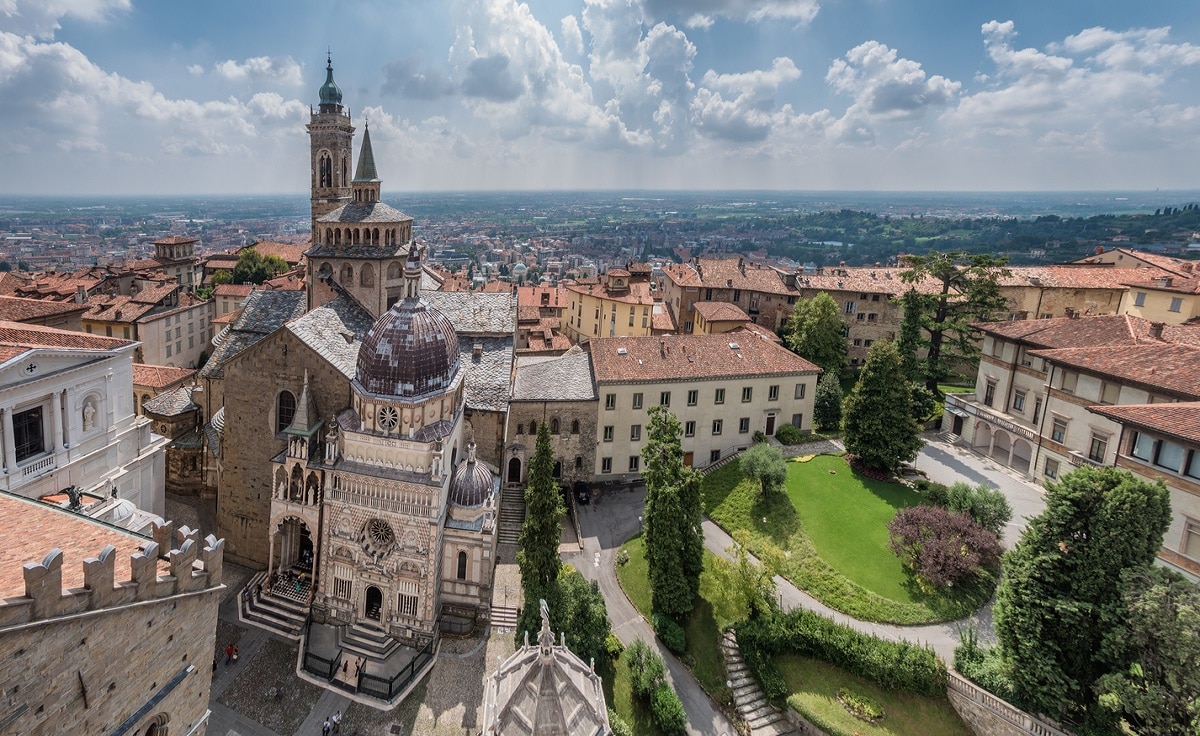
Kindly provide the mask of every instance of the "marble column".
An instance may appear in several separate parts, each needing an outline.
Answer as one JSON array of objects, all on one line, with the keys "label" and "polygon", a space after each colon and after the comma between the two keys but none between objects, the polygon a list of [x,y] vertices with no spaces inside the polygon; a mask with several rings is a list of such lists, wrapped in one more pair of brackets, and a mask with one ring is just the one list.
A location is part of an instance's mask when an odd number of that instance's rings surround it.
[{"label": "marble column", "polygon": [[52,445],[51,452],[56,453],[62,449],[62,441],[63,437],[62,428],[63,423],[62,418],[61,391],[55,390],[51,396],[51,427]]},{"label": "marble column", "polygon": [[269,561],[267,574],[267,578],[269,581],[274,572],[276,537],[277,538],[279,532],[272,531],[270,537],[270,546]]},{"label": "marble column", "polygon": [[72,431],[73,417],[72,403],[73,393],[69,388],[64,391],[66,418],[63,429],[64,445],[68,448],[72,446],[73,435]]},{"label": "marble column", "polygon": [[16,471],[15,442],[15,436],[13,424],[12,408],[8,407],[0,408],[0,415],[2,415],[2,424],[4,451],[4,462],[5,472],[12,473]]}]

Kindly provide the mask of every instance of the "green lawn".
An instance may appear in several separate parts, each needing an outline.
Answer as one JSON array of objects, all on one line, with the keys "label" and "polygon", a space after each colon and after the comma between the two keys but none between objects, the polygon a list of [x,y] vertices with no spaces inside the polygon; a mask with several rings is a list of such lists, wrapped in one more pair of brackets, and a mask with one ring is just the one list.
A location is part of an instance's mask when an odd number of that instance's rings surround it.
[{"label": "green lawn", "polygon": [[787,494],[773,493],[762,497],[756,483],[742,479],[737,463],[731,463],[704,478],[704,512],[727,531],[746,530],[751,551],[762,559],[775,560],[782,575],[826,604],[858,619],[905,624],[916,624],[957,619],[970,614],[989,598],[992,585],[963,586],[946,593],[925,593],[911,579],[887,545],[886,523],[899,507],[920,503],[920,496],[901,485],[874,481],[855,474],[840,456],[817,456],[806,462],[788,464]]},{"label": "green lawn", "polygon": [[[695,609],[684,625],[687,638],[687,648],[684,660],[705,690],[719,702],[729,702],[732,696],[725,683],[726,678],[719,645],[720,634],[710,603],[702,598],[698,598]],[[651,620],[651,593],[643,538],[639,534],[621,547],[629,554],[629,561],[624,565],[618,565],[617,574],[622,587],[634,605],[647,620]],[[705,549],[704,556],[705,570],[709,569],[713,555]]]},{"label": "green lawn", "polygon": [[[832,736],[858,734],[862,736],[970,736],[971,732],[953,710],[946,698],[936,698],[886,690],[873,683],[820,660],[796,655],[784,655],[776,658],[778,668],[793,695],[787,700],[800,712]],[[885,715],[882,721],[872,724],[854,717],[841,705],[836,696],[839,689],[844,687],[872,699],[883,707]]]},{"label": "green lawn", "polygon": [[974,386],[953,385],[947,384],[939,384],[938,387],[942,394],[957,393],[970,393],[975,391]]}]

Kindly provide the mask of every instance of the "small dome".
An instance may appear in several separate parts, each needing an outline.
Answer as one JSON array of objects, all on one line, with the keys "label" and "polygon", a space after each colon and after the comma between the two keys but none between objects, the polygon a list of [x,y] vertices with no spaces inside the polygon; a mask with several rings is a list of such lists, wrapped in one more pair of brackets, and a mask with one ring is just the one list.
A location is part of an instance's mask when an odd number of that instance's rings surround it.
[{"label": "small dome", "polygon": [[342,93],[339,87],[334,81],[331,61],[331,57],[327,57],[327,75],[326,80],[319,90],[320,105],[341,105],[342,101]]},{"label": "small dome", "polygon": [[461,507],[477,507],[482,505],[493,491],[493,475],[487,465],[476,461],[473,447],[469,449],[468,460],[459,464],[453,471],[449,491],[449,503]]},{"label": "small dome", "polygon": [[458,369],[458,339],[450,319],[419,297],[401,300],[376,321],[362,341],[357,359],[356,380],[368,392],[379,395],[408,398],[421,396],[450,386]]}]

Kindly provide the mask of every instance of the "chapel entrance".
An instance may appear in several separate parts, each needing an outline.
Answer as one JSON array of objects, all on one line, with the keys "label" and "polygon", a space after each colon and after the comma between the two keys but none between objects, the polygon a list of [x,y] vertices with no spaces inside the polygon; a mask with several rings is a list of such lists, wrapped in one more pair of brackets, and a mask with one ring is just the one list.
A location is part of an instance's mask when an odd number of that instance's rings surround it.
[{"label": "chapel entrance", "polygon": [[514,457],[509,460],[508,469],[507,482],[512,483],[519,483],[521,479],[521,459]]},{"label": "chapel entrance", "polygon": [[381,617],[382,594],[379,588],[375,586],[369,586],[366,592],[364,610],[364,617],[379,621]]}]

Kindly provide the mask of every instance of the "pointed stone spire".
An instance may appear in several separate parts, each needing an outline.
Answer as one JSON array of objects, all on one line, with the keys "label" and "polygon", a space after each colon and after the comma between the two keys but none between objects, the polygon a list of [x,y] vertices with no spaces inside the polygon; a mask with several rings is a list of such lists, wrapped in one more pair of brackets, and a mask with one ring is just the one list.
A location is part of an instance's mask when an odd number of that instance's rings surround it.
[{"label": "pointed stone spire", "polygon": [[320,418],[316,410],[315,403],[309,388],[309,378],[307,369],[305,369],[303,386],[297,403],[296,412],[290,425],[286,428],[285,432],[292,434],[308,435],[312,433],[313,428],[319,425]]},{"label": "pointed stone spire", "polygon": [[354,183],[376,182],[381,181],[378,176],[369,131],[369,123],[364,123],[363,141],[361,146],[354,179]]}]

